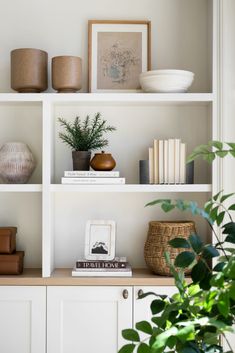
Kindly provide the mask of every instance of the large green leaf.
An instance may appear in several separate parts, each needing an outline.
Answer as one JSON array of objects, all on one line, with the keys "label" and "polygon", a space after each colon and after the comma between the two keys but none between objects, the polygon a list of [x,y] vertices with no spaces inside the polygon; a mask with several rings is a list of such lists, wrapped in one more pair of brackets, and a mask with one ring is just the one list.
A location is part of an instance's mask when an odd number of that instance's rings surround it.
[{"label": "large green leaf", "polygon": [[192,234],[191,236],[190,234],[189,241],[194,251],[198,254],[201,252],[203,245],[203,243],[200,237],[196,234]]},{"label": "large green leaf", "polygon": [[122,331],[122,335],[124,339],[135,342],[139,342],[140,340],[140,339],[139,335],[137,331],[132,329],[126,329]]},{"label": "large green leaf", "polygon": [[226,224],[223,226],[223,234],[235,234],[235,224],[234,222],[230,222]]},{"label": "large green leaf", "polygon": [[137,351],[137,353],[151,353],[151,348],[145,343],[141,343],[138,348]]},{"label": "large green leaf", "polygon": [[119,353],[132,353],[134,351],[135,347],[135,345],[133,344],[126,344],[128,345],[124,345],[118,352]]},{"label": "large green leaf", "polygon": [[195,254],[191,252],[187,251],[183,251],[185,252],[180,253],[176,258],[174,263],[176,267],[185,268],[191,265],[192,263],[195,259]]},{"label": "large green leaf", "polygon": [[235,300],[235,281],[231,281],[233,282],[230,284],[229,290],[229,294],[230,298],[233,298],[231,299]]},{"label": "large green leaf", "polygon": [[199,260],[197,264],[193,267],[191,275],[192,279],[194,283],[197,283],[203,280],[206,275],[208,271],[208,269],[204,261],[200,260]]},{"label": "large green leaf", "polygon": [[174,248],[190,248],[190,245],[186,239],[177,237],[178,238],[175,238],[169,241],[169,244]]},{"label": "large green leaf", "polygon": [[158,353],[160,349],[161,349],[166,346],[166,343],[169,337],[174,336],[176,336],[178,332],[178,330],[175,326],[172,327],[159,335],[156,337],[155,341],[152,346],[154,352]]},{"label": "large green leaf", "polygon": [[214,246],[210,245],[206,245],[203,249],[202,255],[204,259],[210,259],[216,257],[217,257],[221,254],[219,252]]},{"label": "large green leaf", "polygon": [[229,293],[227,292],[223,292],[225,293],[221,293],[218,299],[217,306],[220,313],[226,318],[228,317],[230,310]]},{"label": "large green leaf", "polygon": [[194,325],[189,325],[183,328],[178,330],[177,336],[180,340],[183,343],[187,341],[194,340],[195,338],[195,330]]},{"label": "large green leaf", "polygon": [[142,332],[146,333],[150,335],[154,332],[153,331],[152,327],[149,322],[145,321],[141,321],[141,322],[136,323],[136,329]]},{"label": "large green leaf", "polygon": [[157,300],[153,300],[151,304],[151,310],[153,315],[155,315],[163,311],[165,307],[165,302],[162,300],[155,299]]}]

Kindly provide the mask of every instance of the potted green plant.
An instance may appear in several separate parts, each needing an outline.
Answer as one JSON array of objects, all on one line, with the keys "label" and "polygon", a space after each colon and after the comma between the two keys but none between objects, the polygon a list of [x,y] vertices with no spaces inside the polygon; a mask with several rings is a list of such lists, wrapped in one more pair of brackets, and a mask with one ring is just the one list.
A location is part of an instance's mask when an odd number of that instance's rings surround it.
[{"label": "potted green plant", "polygon": [[[123,330],[122,335],[129,342],[120,349],[118,353],[160,353],[164,352],[179,353],[220,353],[225,352],[220,339],[223,335],[229,349],[226,353],[234,353],[232,345],[226,337],[226,332],[234,332],[233,326],[235,322],[235,224],[231,214],[235,209],[235,203],[228,204],[228,202],[235,194],[225,194],[221,191],[215,195],[201,208],[193,201],[162,199],[155,200],[149,203],[148,206],[159,205],[165,213],[175,209],[183,211],[189,211],[194,215],[198,215],[205,219],[213,232],[214,244],[205,244],[199,235],[191,234],[188,239],[176,238],[170,241],[171,246],[183,250],[176,258],[175,263],[171,262],[169,254],[164,255],[174,277],[178,293],[170,297],[151,293],[145,293],[139,297],[142,299],[149,295],[154,296],[151,306],[152,317],[151,321],[143,321],[136,323],[135,328]],[[191,161],[199,157],[211,162],[217,157],[224,157],[229,154],[235,157],[235,143],[224,144],[218,141],[211,141],[209,144],[197,147],[187,161]],[[184,268],[191,268],[191,282],[186,281],[184,275]],[[139,332],[144,332],[147,336],[144,340],[140,339]],[[221,241],[217,231],[224,233],[224,241]],[[215,266],[211,266],[212,259],[217,259]]]},{"label": "potted green plant", "polygon": [[94,150],[100,149],[108,145],[108,140],[103,137],[104,133],[111,132],[116,130],[116,128],[107,124],[107,121],[102,118],[100,113],[96,113],[92,120],[88,114],[83,122],[80,118],[81,117],[77,116],[73,122],[69,122],[62,118],[59,118],[60,125],[65,129],[65,132],[60,132],[59,135],[60,139],[72,149],[73,170],[89,170],[90,165],[91,151]]}]

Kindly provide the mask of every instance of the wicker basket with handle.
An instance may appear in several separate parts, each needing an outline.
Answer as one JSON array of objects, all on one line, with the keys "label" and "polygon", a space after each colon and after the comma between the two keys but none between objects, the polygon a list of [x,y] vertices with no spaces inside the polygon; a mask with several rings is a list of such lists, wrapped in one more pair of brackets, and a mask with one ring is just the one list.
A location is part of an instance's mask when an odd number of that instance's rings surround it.
[{"label": "wicker basket with handle", "polygon": [[[186,249],[176,249],[171,247],[168,243],[171,240],[177,237],[180,237],[186,239],[192,234],[196,233],[195,227],[195,223],[192,221],[150,221],[149,224],[149,228],[147,238],[145,245],[144,252],[145,261],[148,267],[155,273],[161,275],[171,276],[171,273],[165,259],[164,254],[166,251],[169,252],[171,260],[174,261],[178,254]],[[191,272],[187,270],[184,272],[188,273]]]}]

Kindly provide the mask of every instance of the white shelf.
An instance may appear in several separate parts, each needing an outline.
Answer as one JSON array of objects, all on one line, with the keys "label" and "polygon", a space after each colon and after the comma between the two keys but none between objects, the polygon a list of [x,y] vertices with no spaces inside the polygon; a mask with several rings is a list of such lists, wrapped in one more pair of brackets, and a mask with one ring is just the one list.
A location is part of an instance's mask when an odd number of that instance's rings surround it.
[{"label": "white shelf", "polygon": [[0,184],[0,192],[42,192],[42,185],[40,184]]},{"label": "white shelf", "polygon": [[11,102],[40,102],[63,103],[84,103],[88,102],[92,103],[107,103],[111,102],[122,103],[154,104],[163,103],[171,104],[194,103],[202,103],[206,104],[212,102],[215,96],[211,93],[157,93],[153,94],[147,93],[70,93],[66,94],[50,93],[30,93],[26,94],[16,93],[0,93],[0,102],[4,103]]},{"label": "white shelf", "polygon": [[212,188],[210,184],[195,184],[173,185],[144,185],[136,184],[114,185],[72,185],[52,184],[50,188],[51,192],[129,192],[152,193],[154,192],[159,193],[176,192],[174,193],[189,192],[211,192]]}]

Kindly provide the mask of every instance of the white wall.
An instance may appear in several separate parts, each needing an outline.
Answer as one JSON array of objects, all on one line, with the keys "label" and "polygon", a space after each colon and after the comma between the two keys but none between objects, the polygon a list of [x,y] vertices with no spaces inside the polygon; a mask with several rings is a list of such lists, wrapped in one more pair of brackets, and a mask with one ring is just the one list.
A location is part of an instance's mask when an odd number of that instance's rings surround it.
[{"label": "white wall", "polygon": [[92,19],[147,19],[152,21],[152,56],[153,68],[175,68],[188,69],[195,72],[196,78],[192,90],[204,92],[210,90],[208,59],[207,19],[208,13],[207,0],[117,0],[39,0],[0,0],[0,91],[10,91],[10,50],[21,47],[30,47],[43,49],[47,51],[50,57],[58,55],[80,55],[83,60],[83,89],[86,90],[87,86],[87,20]]}]

